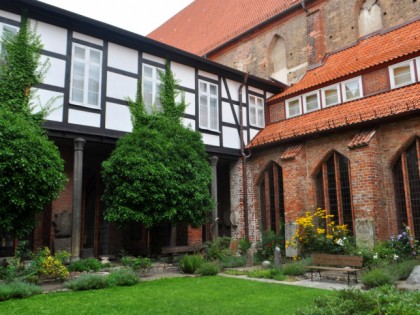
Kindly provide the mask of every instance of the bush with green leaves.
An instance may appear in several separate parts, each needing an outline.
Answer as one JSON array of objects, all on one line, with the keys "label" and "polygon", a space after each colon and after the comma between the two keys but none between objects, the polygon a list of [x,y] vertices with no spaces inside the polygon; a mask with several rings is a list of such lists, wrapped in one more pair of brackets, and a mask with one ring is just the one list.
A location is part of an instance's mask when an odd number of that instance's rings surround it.
[{"label": "bush with green leaves", "polygon": [[362,274],[362,282],[366,288],[371,288],[378,287],[389,284],[393,284],[397,279],[396,275],[392,275],[388,269],[384,267],[380,267],[382,268],[375,268],[367,271]]},{"label": "bush with green leaves", "polygon": [[208,259],[213,260],[222,260],[228,256],[232,255],[230,248],[230,244],[231,240],[229,237],[218,237],[211,242],[207,242],[207,247],[206,254]]},{"label": "bush with green leaves", "polygon": [[125,256],[121,258],[121,263],[122,265],[130,268],[135,271],[143,272],[147,272],[151,269],[152,265],[152,260],[151,262],[150,258],[144,257],[139,257]]},{"label": "bush with green leaves", "polygon": [[309,270],[304,267],[308,265],[309,265],[310,259],[305,259],[301,260],[288,263],[283,264],[281,267],[281,271],[282,271],[284,275],[295,276],[299,276],[304,274]]},{"label": "bush with green leaves", "polygon": [[123,267],[124,268],[119,268],[111,271],[110,275],[108,277],[108,282],[109,286],[131,286],[136,284],[140,282],[140,280],[138,276],[132,269]]},{"label": "bush with green leaves", "polygon": [[184,273],[189,274],[194,274],[199,267],[204,263],[204,258],[200,255],[185,255],[180,259],[179,263],[179,267]]},{"label": "bush with green leaves", "polygon": [[284,238],[282,235],[278,234],[276,235],[273,231],[269,231],[263,232],[261,241],[257,243],[256,248],[257,249],[256,254],[256,259],[261,262],[265,260],[273,261],[275,247],[278,246],[279,248],[283,248]]},{"label": "bush with green leaves", "polygon": [[151,115],[147,112],[142,98],[141,83],[139,81],[136,101],[128,100],[133,124],[132,133],[128,133],[119,139],[112,154],[102,165],[102,175],[105,186],[103,198],[107,206],[106,219],[121,224],[135,221],[143,223],[147,229],[165,222],[177,223],[184,222],[196,227],[206,222],[208,213],[212,210],[214,204],[208,188],[211,182],[211,170],[208,160],[208,156],[200,133],[189,128],[185,128],[181,121],[186,106],[185,98],[181,96],[181,102],[177,103],[175,99],[177,94],[176,83],[168,61],[164,70],[161,74],[160,99],[164,112],[152,111]]},{"label": "bush with green leaves", "polygon": [[274,268],[270,268],[272,269],[258,269],[247,272],[247,276],[251,278],[256,278],[271,279],[279,281],[282,281],[286,279],[286,277],[280,269]]},{"label": "bush with green leaves", "polygon": [[71,272],[81,272],[98,271],[103,268],[103,267],[102,263],[98,260],[94,258],[84,258],[86,259],[81,259],[73,262],[68,266],[68,270]]},{"label": "bush with green leaves", "polygon": [[31,296],[36,294],[40,294],[43,290],[38,286],[31,284],[23,282],[11,282],[9,283],[0,283],[0,301],[3,301],[14,298],[23,298]]},{"label": "bush with green leaves", "polygon": [[417,259],[408,259],[410,260],[405,260],[397,263],[395,264],[391,264],[387,266],[391,274],[397,278],[397,280],[404,280],[408,278],[413,270],[415,266],[419,265],[420,263]]},{"label": "bush with green leaves", "polygon": [[229,268],[244,267],[246,264],[246,259],[248,259],[244,256],[224,256],[226,257],[222,258],[220,262],[223,268]]},{"label": "bush with green leaves", "polygon": [[245,255],[247,253],[248,249],[250,249],[252,245],[252,242],[247,238],[243,238],[238,241],[238,246],[239,252],[241,255]]},{"label": "bush with green leaves", "polygon": [[358,289],[336,290],[330,294],[320,297],[315,300],[315,305],[309,306],[299,311],[295,314],[302,315],[333,315],[338,314],[343,315],[366,314],[385,314],[418,315],[420,307],[420,291],[401,291],[391,286],[385,286],[367,291],[363,291]]},{"label": "bush with green leaves", "polygon": [[69,289],[74,291],[93,290],[105,288],[109,286],[108,280],[108,276],[101,275],[95,274],[84,274],[79,277],[66,282],[65,287]]},{"label": "bush with green leaves", "polygon": [[217,275],[220,271],[220,266],[215,262],[204,262],[201,266],[197,268],[196,273],[202,276],[213,276]]}]

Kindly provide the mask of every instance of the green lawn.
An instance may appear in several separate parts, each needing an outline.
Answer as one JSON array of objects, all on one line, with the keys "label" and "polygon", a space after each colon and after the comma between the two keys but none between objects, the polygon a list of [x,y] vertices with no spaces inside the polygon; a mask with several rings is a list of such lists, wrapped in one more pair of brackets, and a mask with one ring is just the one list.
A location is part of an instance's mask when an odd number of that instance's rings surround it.
[{"label": "green lawn", "polygon": [[299,307],[303,307],[312,303],[315,297],[330,293],[324,290],[257,282],[239,279],[220,277],[190,277],[188,278],[172,278],[140,283],[133,287],[118,287],[93,291],[65,292],[38,295],[25,299],[0,302],[0,314],[102,314],[234,314],[293,314]]}]

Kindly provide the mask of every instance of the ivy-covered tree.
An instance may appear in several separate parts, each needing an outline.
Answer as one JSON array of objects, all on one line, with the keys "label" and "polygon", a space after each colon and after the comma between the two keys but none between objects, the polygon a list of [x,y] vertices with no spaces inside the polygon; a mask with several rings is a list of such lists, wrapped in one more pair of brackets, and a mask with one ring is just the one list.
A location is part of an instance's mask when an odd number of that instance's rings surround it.
[{"label": "ivy-covered tree", "polygon": [[135,101],[128,100],[132,118],[133,130],[118,140],[116,147],[111,156],[102,165],[103,169],[102,174],[105,185],[103,198],[107,206],[105,219],[122,224],[133,222],[142,222],[148,229],[163,222],[177,223],[182,222],[197,226],[204,223],[213,203],[209,190],[209,186],[211,182],[211,169],[208,162],[208,158],[200,133],[187,128],[182,125],[181,118],[186,105],[183,96],[180,103],[175,102],[177,94],[176,81],[167,61],[165,72],[161,73],[160,99],[164,112],[154,112],[147,114],[143,101],[140,81]]},{"label": "ivy-covered tree", "polygon": [[66,178],[64,174],[64,163],[56,146],[48,138],[46,133],[42,127],[42,119],[47,111],[43,111],[33,114],[31,108],[32,87],[41,83],[46,64],[40,64],[40,53],[42,46],[39,38],[31,28],[28,20],[24,15],[19,32],[15,35],[6,35],[2,40],[3,47],[0,58],[0,202],[0,231],[19,237],[26,235],[32,230],[36,223],[35,214],[44,210],[45,206],[53,200],[58,197],[59,192],[63,189]]}]

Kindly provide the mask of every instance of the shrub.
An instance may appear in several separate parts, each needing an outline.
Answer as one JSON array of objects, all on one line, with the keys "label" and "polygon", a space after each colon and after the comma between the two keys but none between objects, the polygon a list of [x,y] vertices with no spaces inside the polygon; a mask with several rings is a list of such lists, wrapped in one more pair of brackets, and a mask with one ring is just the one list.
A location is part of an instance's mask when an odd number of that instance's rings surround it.
[{"label": "shrub", "polygon": [[208,242],[207,254],[207,258],[213,260],[223,260],[226,256],[231,256],[231,252],[229,247],[231,239],[228,237],[219,237],[212,241],[213,242]]},{"label": "shrub", "polygon": [[136,273],[131,269],[127,268],[119,268],[114,270],[113,270],[109,276],[108,277],[108,282],[109,286],[131,286],[136,284],[140,282],[140,280]]},{"label": "shrub", "polygon": [[197,269],[196,273],[200,274],[202,276],[212,276],[217,275],[220,271],[220,266],[217,264],[213,262],[205,262]]},{"label": "shrub", "polygon": [[130,268],[135,271],[145,272],[149,271],[152,266],[152,261],[148,258],[125,256],[121,258],[121,261],[122,265]]},{"label": "shrub", "polygon": [[71,290],[77,291],[88,290],[92,290],[104,288],[108,287],[108,277],[106,276],[94,274],[85,274],[87,275],[82,275],[79,277],[75,279],[69,281],[65,283],[65,287]]},{"label": "shrub", "polygon": [[362,278],[362,283],[368,288],[372,288],[382,286],[388,284],[392,284],[395,282],[396,278],[395,276],[391,275],[389,271],[385,268],[377,268],[370,270],[363,273]]},{"label": "shrub", "polygon": [[407,260],[397,263],[398,264],[389,265],[389,269],[391,274],[395,276],[398,279],[396,280],[407,279],[414,268],[415,266],[419,264],[418,260],[414,259],[410,259],[412,260]]},{"label": "shrub", "polygon": [[7,300],[13,298],[22,298],[30,296],[35,294],[39,294],[42,292],[41,288],[35,285],[22,282],[13,282],[6,284],[1,284],[0,282],[0,301],[2,301]]},{"label": "shrub", "polygon": [[417,314],[420,307],[420,291],[400,291],[391,286],[385,286],[367,291],[362,291],[357,289],[337,290],[328,295],[316,299],[315,304],[297,312],[296,314],[303,315],[329,315],[338,314],[342,315],[365,314],[396,314],[413,315]]},{"label": "shrub", "polygon": [[73,262],[68,266],[68,270],[72,272],[74,271],[79,272],[99,271],[103,266],[100,261],[94,258],[87,258],[85,259],[81,259]]},{"label": "shrub", "polygon": [[33,271],[41,276],[50,278],[54,278],[65,279],[69,276],[69,272],[67,268],[63,264],[60,259],[56,258],[57,257],[51,255],[51,250],[47,247],[45,247],[40,249],[33,255],[34,263],[32,266]]},{"label": "shrub", "polygon": [[257,243],[256,247],[257,251],[256,253],[256,257],[258,261],[270,260],[271,261],[273,260],[275,247],[278,246],[281,248],[283,247],[283,242],[284,242],[283,238],[280,234],[276,235],[273,231],[268,231],[263,233],[262,237],[262,241]]},{"label": "shrub", "polygon": [[297,261],[295,262],[287,263],[281,266],[281,269],[284,275],[297,276],[305,274],[305,272],[308,270],[304,267],[309,264],[309,260],[307,259],[305,260]]},{"label": "shrub", "polygon": [[275,280],[282,281],[286,279],[286,277],[282,272],[280,269],[272,268],[274,269],[259,269],[251,271],[250,270],[247,274],[248,277],[253,278],[273,279]]},{"label": "shrub", "polygon": [[247,252],[249,248],[251,248],[252,243],[251,242],[248,238],[244,238],[239,240],[238,245],[239,251],[241,255],[245,255]]},{"label": "shrub", "polygon": [[242,267],[246,265],[246,257],[244,256],[225,256],[221,261],[222,267],[225,268],[229,268]]},{"label": "shrub", "polygon": [[180,259],[179,266],[180,268],[184,273],[191,274],[195,273],[198,268],[203,264],[204,260],[202,256],[198,255],[185,255]]}]

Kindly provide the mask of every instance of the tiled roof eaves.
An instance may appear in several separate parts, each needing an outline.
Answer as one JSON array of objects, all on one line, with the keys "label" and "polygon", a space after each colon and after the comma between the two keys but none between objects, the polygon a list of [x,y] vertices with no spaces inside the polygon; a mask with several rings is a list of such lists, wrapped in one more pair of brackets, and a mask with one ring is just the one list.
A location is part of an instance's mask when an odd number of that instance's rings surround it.
[{"label": "tiled roof eaves", "polygon": [[[420,84],[418,83],[406,87],[340,105],[319,111],[288,119],[279,122],[268,126],[259,132],[247,147],[250,149],[269,146],[280,143],[289,142],[293,140],[299,140],[310,135],[316,135],[364,124],[371,124],[375,122],[387,120],[398,116],[420,112],[420,94],[418,90]],[[346,112],[353,107],[368,108],[364,111],[357,111],[353,113],[342,115],[338,115],[331,119],[327,114],[325,118],[316,120],[310,124],[300,122],[304,117],[308,118],[317,115],[323,115],[335,108],[341,107],[342,112]],[[380,99],[395,94],[397,100],[399,95],[406,93],[414,96],[390,104]],[[276,131],[280,126],[287,124],[287,128],[284,126],[287,132]],[[367,105],[378,102],[376,103],[380,104],[371,108]],[[298,127],[290,129],[289,125]]]},{"label": "tiled roof eaves", "polygon": [[[402,52],[395,48],[396,53],[389,57],[375,61],[366,66],[361,62],[359,67],[356,67],[352,70],[339,72],[337,75],[326,78],[316,79],[313,83],[305,84],[305,77],[313,74],[316,75],[317,69],[323,67],[332,56],[337,55],[353,48],[357,48],[358,45],[364,41],[369,40],[377,36],[382,36],[398,30],[405,27],[410,24],[415,23],[420,20],[420,16],[400,25],[384,30],[373,33],[361,38],[355,43],[335,51],[326,54],[321,62],[309,68],[307,72],[301,81],[291,86],[283,92],[277,95],[272,96],[267,102],[268,105],[275,103],[284,98],[288,98],[301,93],[312,90],[316,87],[326,86],[344,78],[354,76],[365,71],[397,59],[411,55],[416,54],[420,51],[420,46],[415,46],[411,51]],[[413,39],[418,39],[415,35]],[[299,86],[303,85],[303,87]]]}]

